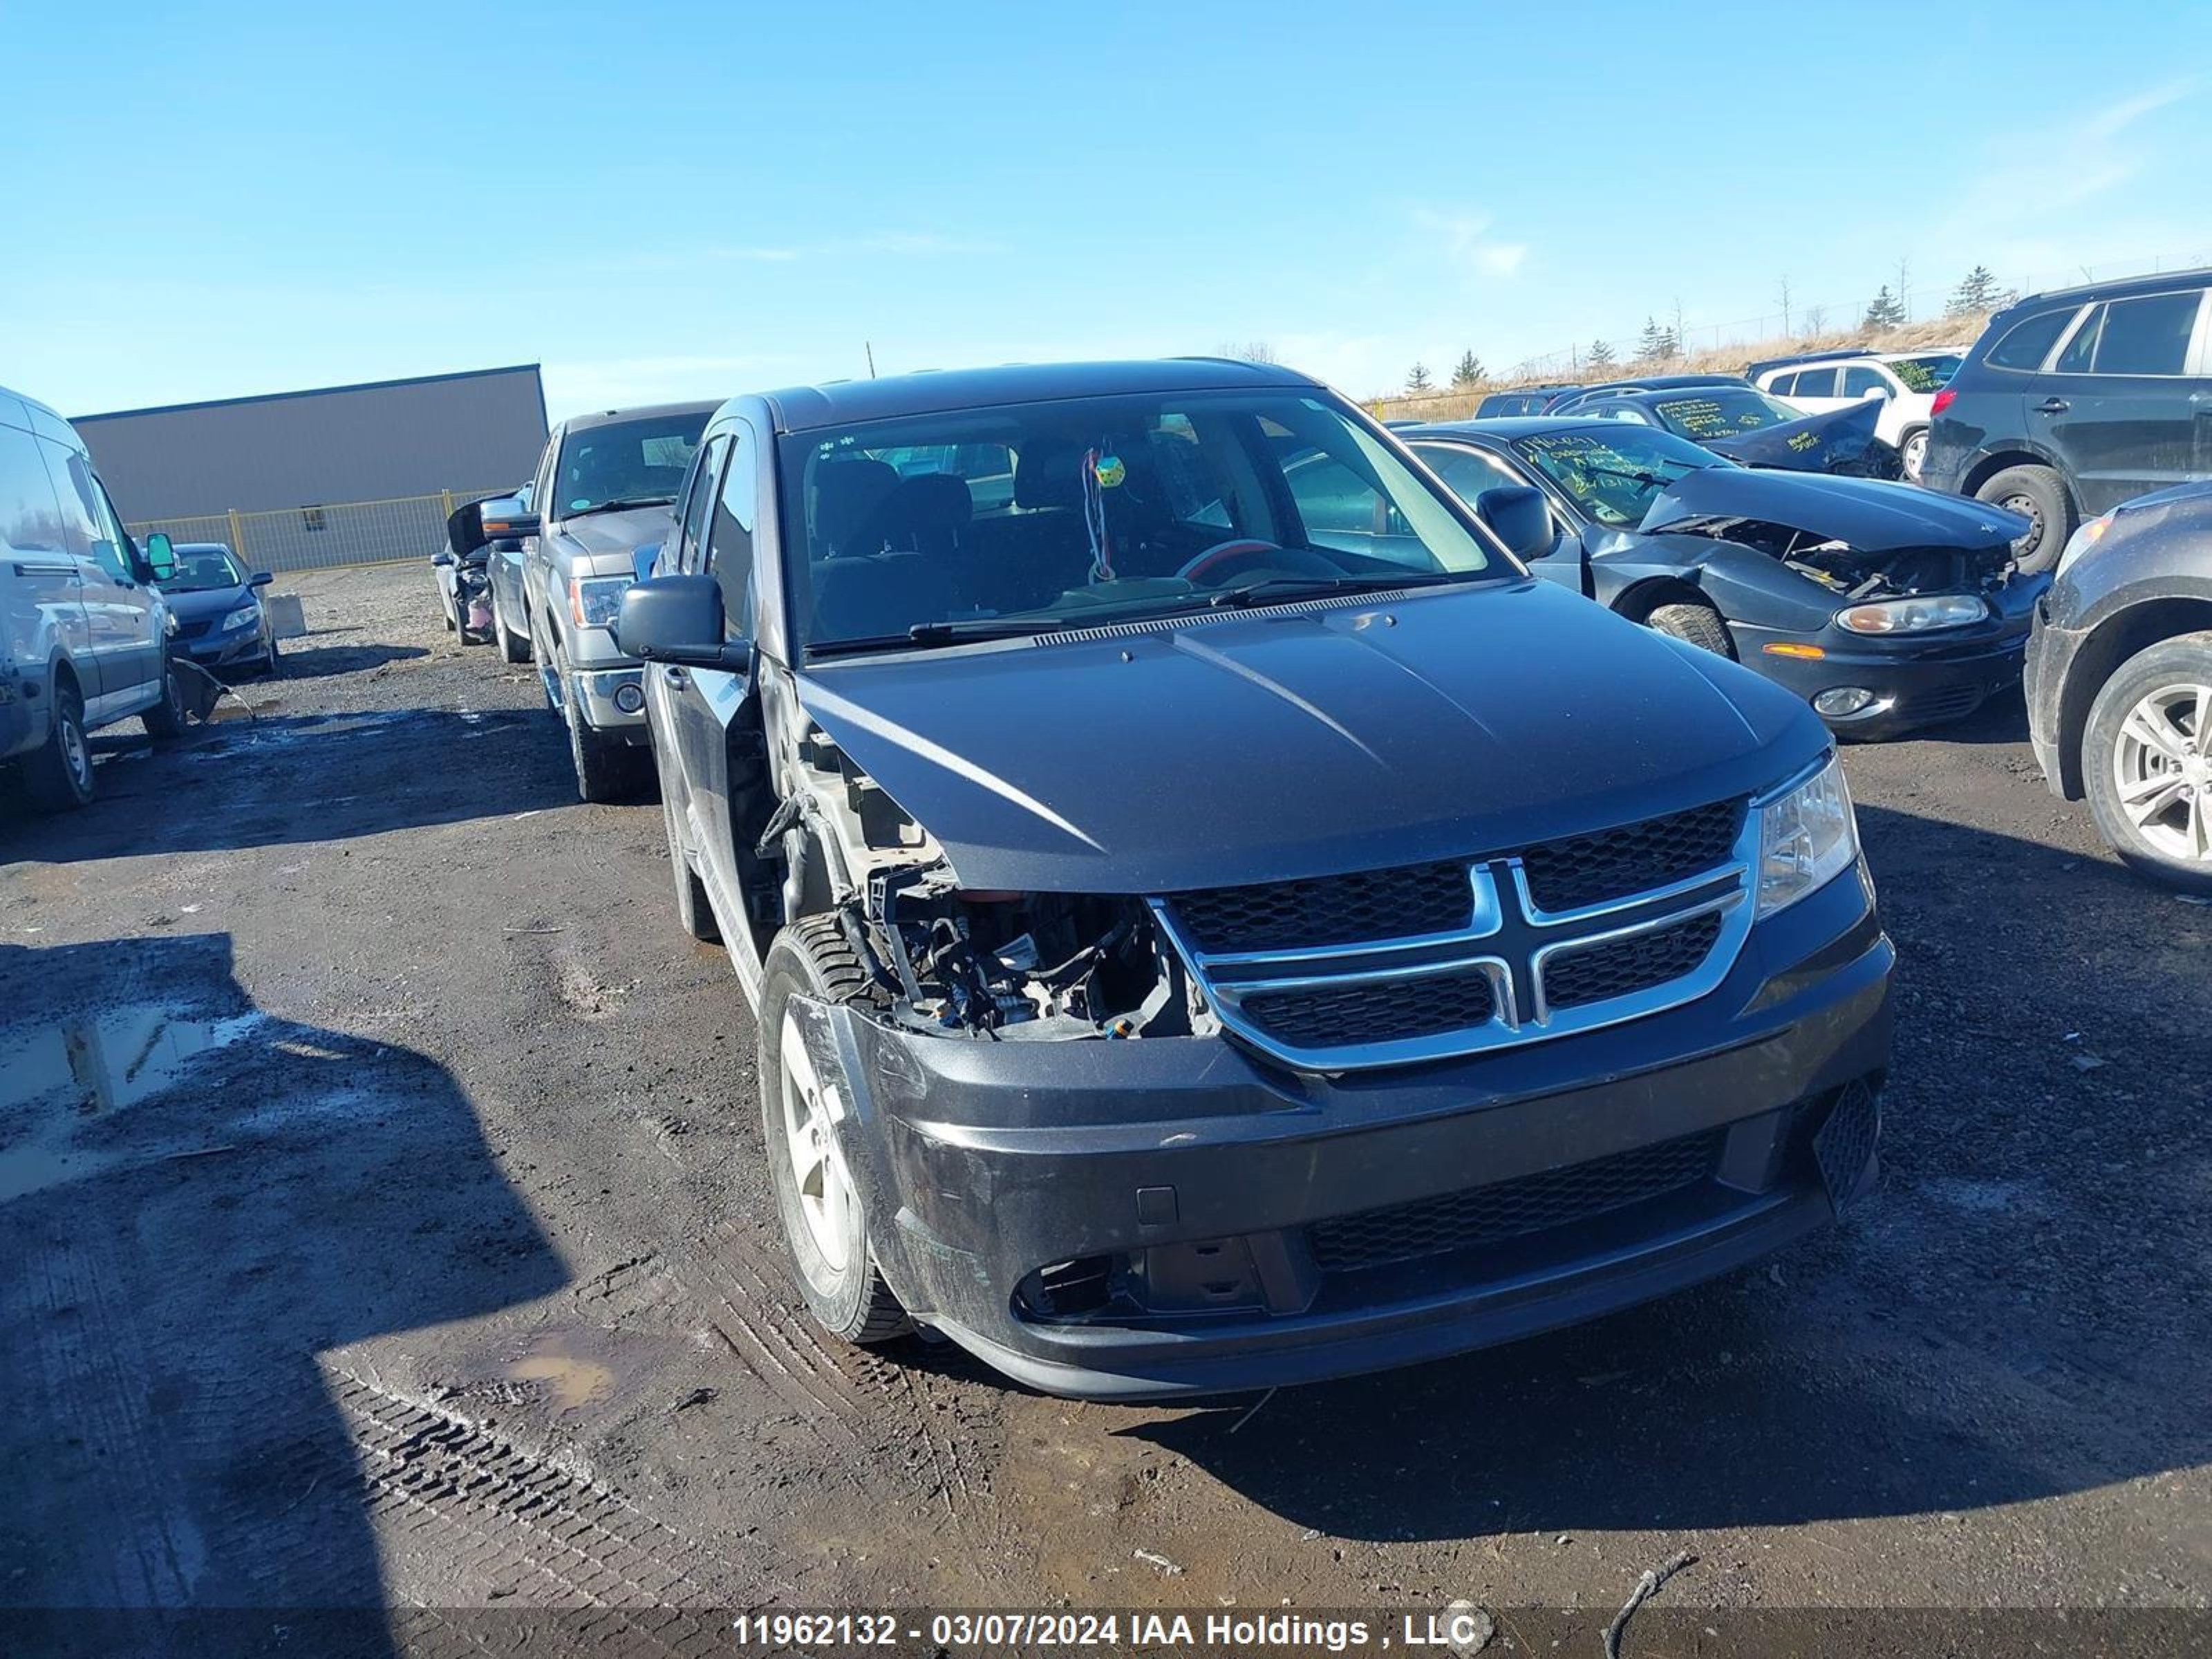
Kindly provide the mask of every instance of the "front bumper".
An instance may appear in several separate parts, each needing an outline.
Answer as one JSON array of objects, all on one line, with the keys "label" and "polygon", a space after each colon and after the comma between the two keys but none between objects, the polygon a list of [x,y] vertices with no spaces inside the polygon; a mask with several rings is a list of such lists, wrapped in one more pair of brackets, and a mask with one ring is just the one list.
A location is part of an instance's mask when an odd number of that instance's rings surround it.
[{"label": "front bumper", "polygon": [[[2036,601],[2050,585],[2048,576],[2017,578],[1993,599],[1997,614],[1974,627],[1908,637],[1863,636],[1833,626],[1808,635],[1784,632],[1732,623],[1743,663],[1809,702],[1827,690],[1856,688],[1874,694],[1874,703],[1862,714],[1823,719],[1840,737],[1874,739],[1963,718],[2020,683]],[[1773,653],[1771,645],[1817,647],[1823,654],[1818,659]]]},{"label": "front bumper", "polygon": [[[1699,1002],[1613,1028],[1455,1061],[1328,1078],[1267,1066],[1224,1038],[1000,1043],[905,1034],[842,1006],[803,1005],[802,1030],[852,1085],[844,1125],[848,1163],[869,1195],[880,1265],[908,1310],[1019,1380],[1060,1394],[1137,1399],[1272,1386],[1400,1365],[1512,1339],[1647,1299],[1753,1260],[1828,1220],[1872,1178],[1876,1090],[1888,1059],[1891,951],[1861,870],[1755,928],[1729,979]],[[1700,1178],[1598,1211],[1560,1206],[1559,1193],[1613,1183],[1629,1165],[1657,1167],[1690,1147],[1711,1160]],[[1822,1173],[1810,1147],[1845,1090],[1854,1088],[1861,1134],[1842,1170]],[[1520,1205],[1543,1226],[1435,1234],[1436,1216]]]},{"label": "front bumper", "polygon": [[2076,658],[2089,637],[2087,632],[2059,626],[2049,620],[2048,605],[2039,604],[2024,665],[2023,681],[2031,745],[2050,790],[2062,799],[2080,799],[2086,791],[2078,752],[2069,752],[2063,741],[2064,690]]},{"label": "front bumper", "polygon": [[210,669],[258,663],[266,653],[266,642],[262,627],[252,627],[230,634],[215,634],[196,638],[173,640],[173,649],[198,665]]}]

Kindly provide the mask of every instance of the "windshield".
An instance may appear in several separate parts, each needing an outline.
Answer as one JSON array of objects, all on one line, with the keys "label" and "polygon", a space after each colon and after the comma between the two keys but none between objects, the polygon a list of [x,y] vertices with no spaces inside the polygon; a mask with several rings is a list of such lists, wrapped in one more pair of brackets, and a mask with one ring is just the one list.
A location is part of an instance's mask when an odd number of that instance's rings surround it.
[{"label": "windshield", "polygon": [[1914,393],[1926,393],[1940,390],[1947,385],[1964,362],[1960,354],[1945,353],[1889,360],[1888,366],[1907,389]]},{"label": "windshield", "polygon": [[1803,419],[1804,413],[1751,387],[1712,386],[1656,398],[1650,407],[1668,430],[1694,441],[1723,437]]},{"label": "windshield", "polygon": [[674,501],[710,412],[702,410],[615,422],[569,431],[562,445],[553,483],[556,516],[568,516],[614,505],[664,504]]},{"label": "windshield", "polygon": [[155,584],[163,590],[172,593],[201,592],[241,586],[246,580],[246,575],[227,548],[219,544],[177,545],[174,549],[176,568],[173,575]]},{"label": "windshield", "polygon": [[1689,471],[1734,464],[1670,434],[1632,426],[1609,424],[1603,428],[1539,434],[1515,441],[1514,448],[1598,525],[1617,527],[1639,525],[1660,492]]},{"label": "windshield", "polygon": [[781,451],[785,522],[800,529],[784,541],[802,636],[815,651],[863,641],[897,644],[1023,632],[1356,588],[1516,574],[1368,426],[1323,393],[1240,391],[1086,398],[944,413],[785,438]]}]

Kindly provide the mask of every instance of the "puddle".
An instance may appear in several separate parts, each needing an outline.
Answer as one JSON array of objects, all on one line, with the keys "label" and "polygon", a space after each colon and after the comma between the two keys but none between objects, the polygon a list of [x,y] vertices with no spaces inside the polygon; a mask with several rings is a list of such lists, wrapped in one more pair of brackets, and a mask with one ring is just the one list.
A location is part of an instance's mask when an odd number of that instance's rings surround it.
[{"label": "puddle", "polygon": [[135,1105],[178,1082],[197,1057],[236,1042],[263,1024],[265,1017],[257,1011],[221,1020],[183,1019],[160,1006],[123,1008],[70,1020],[0,1053],[0,1109],[58,1095],[84,1115]]},{"label": "puddle", "polygon": [[577,1410],[599,1403],[611,1397],[616,1389],[616,1374],[610,1365],[563,1351],[565,1345],[560,1338],[544,1338],[537,1342],[525,1356],[504,1367],[504,1376],[511,1381],[539,1384],[545,1399],[556,1413]]}]

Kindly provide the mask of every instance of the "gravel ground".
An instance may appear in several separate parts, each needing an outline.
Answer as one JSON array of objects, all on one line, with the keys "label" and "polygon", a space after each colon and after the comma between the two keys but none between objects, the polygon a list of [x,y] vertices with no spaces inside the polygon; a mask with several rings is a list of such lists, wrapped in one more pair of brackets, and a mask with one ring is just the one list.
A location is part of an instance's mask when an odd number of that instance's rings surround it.
[{"label": "gravel ground", "polygon": [[249,702],[162,751],[125,731],[102,739],[99,801],[65,820],[0,819],[0,1606],[1115,1604],[1617,1608],[1645,1569],[1692,1551],[1656,1609],[2212,1606],[2212,1415],[2206,1411],[2212,915],[2131,879],[2034,772],[2016,699],[1937,738],[1847,751],[1867,845],[1902,963],[1885,1191],[1849,1224],[1751,1273],[1568,1333],[1394,1375],[1198,1407],[1079,1407],[1011,1389],[951,1350],[917,1344],[871,1357],[817,1339],[787,1286],[761,1165],[749,1021],[724,958],[677,930],[657,811],[580,805],[532,673],[441,631],[427,571],[410,567],[291,577],[314,630]]}]

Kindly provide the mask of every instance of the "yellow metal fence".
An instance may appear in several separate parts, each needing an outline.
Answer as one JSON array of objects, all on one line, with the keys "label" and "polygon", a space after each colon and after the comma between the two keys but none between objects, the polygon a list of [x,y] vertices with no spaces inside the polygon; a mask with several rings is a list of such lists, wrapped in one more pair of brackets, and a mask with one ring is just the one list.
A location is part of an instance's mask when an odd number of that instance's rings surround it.
[{"label": "yellow metal fence", "polygon": [[446,520],[452,512],[466,502],[505,492],[495,489],[253,512],[237,512],[137,520],[127,527],[140,542],[155,531],[164,532],[176,543],[221,543],[252,570],[289,571],[428,558],[447,545]]}]

